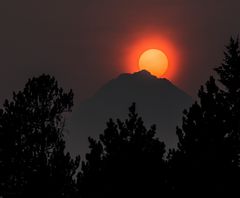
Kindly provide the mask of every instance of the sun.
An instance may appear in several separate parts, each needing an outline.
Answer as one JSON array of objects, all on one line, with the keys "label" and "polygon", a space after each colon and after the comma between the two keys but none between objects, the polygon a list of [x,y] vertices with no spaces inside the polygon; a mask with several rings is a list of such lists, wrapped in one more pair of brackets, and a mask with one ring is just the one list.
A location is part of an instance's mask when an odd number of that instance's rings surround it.
[{"label": "sun", "polygon": [[[143,69],[148,70],[151,74],[156,76],[159,78],[165,78],[172,81],[177,83],[179,81],[183,71],[181,68],[183,61],[181,51],[177,47],[177,43],[162,35],[150,32],[146,32],[135,35],[135,39],[128,43],[129,45],[124,48],[124,52],[126,58],[122,59],[123,71],[127,73],[134,73],[138,71]],[[156,61],[156,63],[152,64],[153,61]],[[156,54],[154,55],[147,55],[149,54]]]},{"label": "sun", "polygon": [[159,77],[163,76],[166,72],[168,68],[168,59],[166,55],[161,50],[155,49],[148,49],[141,54],[139,60],[139,69],[142,70],[146,70],[150,72],[152,74],[158,77]]}]

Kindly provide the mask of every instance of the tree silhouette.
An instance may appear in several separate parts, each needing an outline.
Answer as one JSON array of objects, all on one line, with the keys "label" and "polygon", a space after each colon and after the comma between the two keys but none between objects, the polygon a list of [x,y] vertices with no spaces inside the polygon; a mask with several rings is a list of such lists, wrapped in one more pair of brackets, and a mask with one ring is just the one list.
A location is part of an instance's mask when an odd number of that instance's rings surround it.
[{"label": "tree silhouette", "polygon": [[81,171],[78,177],[78,183],[80,195],[83,197],[135,197],[140,196],[153,197],[157,192],[157,194],[166,192],[166,177],[165,172],[166,168],[166,164],[163,158],[165,153],[165,145],[156,138],[155,137],[155,126],[152,126],[148,131],[145,127],[142,120],[135,111],[135,103],[129,109],[129,118],[123,122],[118,119],[116,123],[111,119],[108,121],[106,130],[100,136],[99,142],[89,137],[90,147],[90,152],[86,156],[86,162],[83,162]]},{"label": "tree silhouette", "polygon": [[228,126],[227,130],[228,138],[231,142],[233,155],[232,158],[232,162],[234,165],[236,167],[240,165],[240,59],[239,38],[235,40],[231,37],[229,46],[225,47],[228,49],[224,53],[225,57],[223,62],[221,66],[220,66],[215,69],[220,77],[219,80],[224,86],[223,92],[224,98],[225,107],[229,113],[225,114],[226,125]]},{"label": "tree silhouette", "polygon": [[30,79],[25,86],[24,90],[17,93],[13,93],[13,100],[10,102],[6,100],[3,107],[0,112],[0,188],[1,196],[6,197],[70,197],[74,190],[74,182],[73,177],[79,164],[79,156],[76,160],[71,159],[69,153],[64,153],[65,143],[63,139],[64,113],[71,111],[73,103],[73,94],[71,90],[67,93],[64,93],[63,89],[58,87],[58,84],[54,77],[47,75],[42,75],[37,78]]},{"label": "tree silhouette", "polygon": [[239,109],[240,64],[238,41],[231,38],[230,43],[225,53],[225,58],[222,65],[216,69],[220,77],[219,81],[220,85],[216,83],[215,79],[211,76],[204,87],[202,86],[199,91],[199,102],[194,103],[188,111],[184,110],[184,114],[182,128],[177,128],[177,134],[179,139],[178,150],[171,152],[170,157],[169,165],[171,169],[171,178],[175,192],[190,195],[196,193],[204,195],[215,195],[230,194],[238,192],[237,187],[240,183],[237,178],[239,178],[239,129],[240,118]]},{"label": "tree silhouette", "polygon": [[231,160],[229,164],[230,166],[230,179],[228,176],[228,185],[231,190],[235,192],[239,193],[239,189],[240,183],[239,179],[240,177],[240,57],[239,38],[235,39],[231,38],[229,44],[226,48],[226,50],[224,53],[225,57],[221,65],[215,69],[219,76],[219,80],[224,87],[222,91],[224,96],[224,103],[226,111],[224,112],[225,117],[224,121],[226,126],[225,128],[227,133],[226,136],[228,147],[230,151]]}]

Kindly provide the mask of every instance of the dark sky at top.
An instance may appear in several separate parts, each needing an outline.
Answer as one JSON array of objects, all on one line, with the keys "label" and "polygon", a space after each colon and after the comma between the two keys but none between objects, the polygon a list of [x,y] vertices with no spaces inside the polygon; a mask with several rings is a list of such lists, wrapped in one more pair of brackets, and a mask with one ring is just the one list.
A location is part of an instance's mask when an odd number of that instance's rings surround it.
[{"label": "dark sky at top", "polygon": [[174,83],[194,97],[200,84],[204,83],[212,72],[212,68],[220,63],[222,58],[223,47],[228,41],[231,35],[236,36],[240,31],[240,0],[126,0],[41,0],[37,1],[31,0],[8,0],[0,2],[0,72],[1,76],[0,91],[0,102],[9,97],[13,90],[18,90],[22,88],[29,77],[47,73],[54,75],[63,87],[73,89],[76,101],[80,101],[90,96],[106,82],[124,72],[128,72],[124,66],[129,50],[143,32],[147,35],[156,34],[167,38],[179,52],[181,61],[177,79]]}]

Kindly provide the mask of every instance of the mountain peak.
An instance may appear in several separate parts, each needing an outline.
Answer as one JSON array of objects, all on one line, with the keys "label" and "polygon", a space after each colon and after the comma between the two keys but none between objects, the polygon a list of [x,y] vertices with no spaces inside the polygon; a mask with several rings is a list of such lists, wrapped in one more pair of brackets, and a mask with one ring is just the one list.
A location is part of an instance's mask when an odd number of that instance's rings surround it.
[{"label": "mountain peak", "polygon": [[153,79],[157,80],[158,78],[150,73],[150,72],[146,70],[142,70],[137,72],[131,73],[124,73],[118,76],[120,77],[117,78],[130,78],[128,77],[132,78],[136,78],[139,79],[137,78],[144,79]]},{"label": "mountain peak", "polygon": [[149,71],[145,70],[140,70],[140,71],[133,73],[133,75],[137,75],[148,76],[153,76]]},{"label": "mountain peak", "polygon": [[[173,87],[177,88],[172,82],[165,78],[159,78],[151,74],[149,71],[145,70],[143,70],[133,73],[125,73],[121,74],[116,78],[111,81],[114,82],[122,84],[123,81],[127,83],[131,83],[133,82],[138,83],[136,82],[140,83],[139,85],[143,83],[145,84],[148,83],[154,83],[163,85],[168,86],[166,85],[175,86]],[[129,82],[130,81],[132,82]]]}]

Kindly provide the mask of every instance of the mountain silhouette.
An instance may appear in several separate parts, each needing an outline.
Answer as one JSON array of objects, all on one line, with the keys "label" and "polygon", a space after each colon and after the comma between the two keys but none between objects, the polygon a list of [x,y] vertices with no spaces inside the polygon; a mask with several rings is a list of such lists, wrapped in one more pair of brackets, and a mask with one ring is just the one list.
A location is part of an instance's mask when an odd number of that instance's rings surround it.
[{"label": "mountain silhouette", "polygon": [[103,132],[106,127],[106,123],[109,118],[117,119],[118,118],[122,119],[127,118],[128,108],[134,101],[137,106],[137,111],[143,119],[147,127],[151,126],[153,124],[157,124],[157,137],[166,143],[167,147],[176,147],[177,143],[176,126],[181,123],[182,117],[182,112],[185,108],[189,107],[192,102],[192,98],[174,85],[168,80],[164,78],[158,78],[152,75],[147,70],[143,70],[132,74],[123,74],[109,82],[104,86],[91,98],[82,103],[73,113],[72,115],[66,123],[66,127],[69,132],[67,139],[67,147],[74,156],[80,152],[82,157],[88,150],[88,137],[97,138],[99,134]]}]

